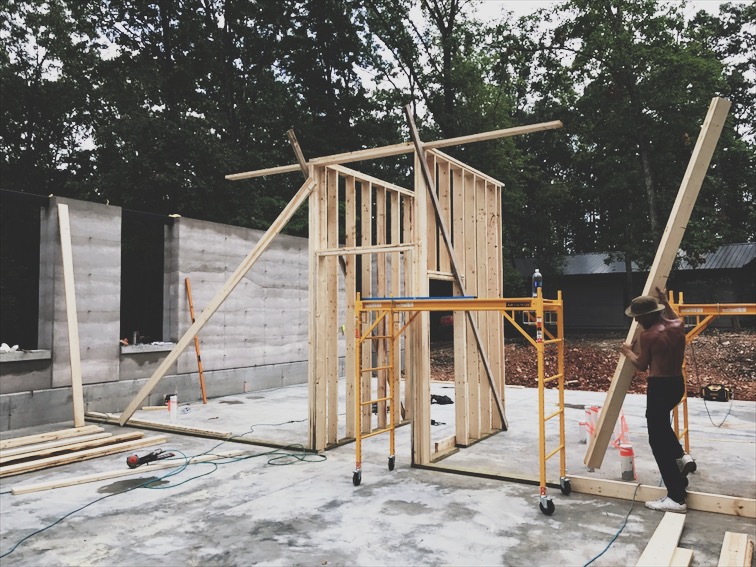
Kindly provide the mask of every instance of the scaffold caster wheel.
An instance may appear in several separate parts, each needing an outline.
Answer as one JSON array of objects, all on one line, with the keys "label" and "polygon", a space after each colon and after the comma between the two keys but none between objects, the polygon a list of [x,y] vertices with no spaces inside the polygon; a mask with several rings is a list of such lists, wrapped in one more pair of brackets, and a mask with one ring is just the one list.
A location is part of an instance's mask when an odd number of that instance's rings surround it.
[{"label": "scaffold caster wheel", "polygon": [[352,479],[354,487],[355,486],[359,486],[361,482],[361,471],[354,471]]},{"label": "scaffold caster wheel", "polygon": [[561,478],[560,479],[560,487],[561,491],[565,496],[569,496],[570,495],[572,490],[571,485],[571,483],[569,479],[563,477]]},{"label": "scaffold caster wheel", "polygon": [[551,498],[541,497],[539,504],[539,507],[542,513],[550,517],[555,511],[555,506]]},{"label": "scaffold caster wheel", "polygon": [[395,467],[395,455],[394,457],[393,455],[388,458],[388,469],[389,471],[393,471]]}]

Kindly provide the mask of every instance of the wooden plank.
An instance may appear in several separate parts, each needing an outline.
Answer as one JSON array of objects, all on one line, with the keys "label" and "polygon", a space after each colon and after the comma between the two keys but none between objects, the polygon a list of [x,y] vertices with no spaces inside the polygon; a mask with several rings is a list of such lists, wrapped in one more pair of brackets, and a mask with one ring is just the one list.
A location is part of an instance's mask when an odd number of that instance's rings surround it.
[{"label": "wooden plank", "polygon": [[[372,226],[373,204],[373,186],[371,182],[362,182],[360,189],[361,200],[360,215],[360,242],[363,247],[369,247],[373,245]],[[361,285],[360,289],[362,297],[373,296],[372,279],[373,272],[371,255],[366,255],[361,257]],[[362,368],[372,368],[373,354],[375,347],[375,341],[370,340],[363,343],[361,364]],[[361,402],[370,401],[372,384],[371,373],[366,372],[360,377],[361,383]],[[371,409],[370,405],[363,405],[361,411],[361,433],[368,433],[371,429]]]},{"label": "wooden plank", "polygon": [[457,159],[437,149],[429,150],[426,143],[426,150],[443,159],[449,163],[452,169],[457,168],[465,170],[465,171],[473,174],[477,177],[484,179],[486,182],[491,183],[499,187],[503,186],[502,182],[477,169],[472,167],[468,164]]},{"label": "wooden plank", "polygon": [[[477,297],[488,297],[489,270],[487,250],[488,246],[488,220],[489,216],[486,183],[484,179],[476,177],[475,185],[476,199],[476,244],[477,284]],[[487,381],[484,377],[487,371],[482,362],[482,357],[476,357],[478,361],[478,370],[480,393],[479,402],[480,432],[481,436],[488,436],[491,432],[491,413],[492,391],[494,384],[493,380]],[[492,312],[480,312],[477,316],[480,333],[480,347],[483,352],[490,353],[488,320]]]},{"label": "wooden plank", "polygon": [[670,567],[689,567],[692,563],[693,551],[689,549],[677,547],[674,552],[670,562]]},{"label": "wooden plank", "polygon": [[306,158],[305,158],[297,139],[294,131],[295,130],[291,129],[287,131],[287,136],[294,152],[299,167],[304,176],[306,180],[309,176],[309,169]]},{"label": "wooden plank", "polygon": [[321,434],[318,416],[318,410],[324,406],[317,401],[320,393],[320,378],[319,363],[317,356],[320,341],[317,311],[319,287],[320,282],[318,277],[321,258],[316,255],[315,251],[322,247],[321,228],[321,203],[320,193],[323,182],[324,170],[320,168],[313,172],[317,179],[316,190],[310,194],[308,204],[308,224],[309,228],[308,249],[309,274],[308,295],[309,306],[308,333],[308,448],[317,450]]},{"label": "wooden plank", "polygon": [[[207,398],[204,377],[204,372],[201,355],[200,341],[198,335],[195,335],[193,340],[194,344],[199,376],[200,390],[201,396],[204,404],[207,404]],[[194,323],[196,319],[193,301],[190,278],[186,276],[185,281],[186,298],[187,296],[191,322]],[[142,409],[149,408],[154,408],[157,406],[143,406]]]},{"label": "wooden plank", "polygon": [[[424,465],[430,463],[431,455],[430,358],[429,323],[429,312],[421,312],[409,330],[410,336],[410,346],[409,351],[413,357],[410,375],[412,382],[412,395],[409,406],[412,410],[412,430],[413,442],[411,447],[413,464]],[[414,266],[412,295],[420,297],[427,296],[429,291],[429,283],[426,275],[429,245],[427,241],[428,228],[427,203],[430,192],[430,185],[428,191],[416,190],[413,230],[413,236],[418,245],[418,251]],[[423,157],[416,153],[414,161],[414,186],[419,189],[424,184],[422,169]]]},{"label": "wooden plank", "polygon": [[749,540],[748,534],[727,531],[724,536],[723,543],[718,563],[718,567],[750,567],[752,560],[754,543]]},{"label": "wooden plank", "polygon": [[[490,298],[499,298],[499,283],[503,278],[499,264],[500,251],[498,244],[502,237],[501,232],[497,232],[498,226],[496,219],[500,217],[500,211],[497,207],[498,202],[496,197],[498,186],[483,179],[485,186],[486,209],[487,213],[485,225],[487,281],[486,286],[486,296]],[[495,384],[500,388],[501,363],[500,358],[500,346],[503,341],[503,334],[500,333],[497,321],[502,320],[499,311],[489,311],[485,313],[486,321],[486,343]],[[486,402],[489,416],[489,430],[501,429],[501,421],[496,412],[491,412],[492,404],[497,403],[492,399],[493,391],[489,389],[489,398]]]},{"label": "wooden plank", "polygon": [[[696,200],[730,107],[730,102],[726,99],[715,97],[711,103],[678,193],[643,290],[644,296],[653,293],[656,287],[664,289],[692,210]],[[595,434],[591,439],[584,461],[589,467],[600,468],[634,372],[634,367],[624,355],[621,355],[598,420]],[[631,343],[636,339],[639,329],[638,323],[633,320],[625,342]]]},{"label": "wooden plank", "polygon": [[[314,396],[309,403],[314,403],[315,429],[315,444],[313,448],[320,452],[326,449],[328,433],[327,428],[327,397],[328,363],[326,356],[328,352],[328,335],[326,327],[328,283],[326,257],[316,257],[314,263],[313,271],[315,280],[311,282],[314,292],[314,300],[310,305],[310,318],[314,317],[315,341],[311,336],[310,367],[315,369],[314,384]],[[317,168],[318,187],[313,194],[316,205],[317,216],[313,220],[314,224],[310,228],[310,241],[314,242],[317,248],[327,247],[327,239],[328,233],[327,178],[326,171],[322,168]]]},{"label": "wooden plank", "polygon": [[[335,444],[338,440],[338,402],[339,398],[338,347],[339,310],[338,291],[338,265],[336,257],[327,257],[323,263],[326,273],[326,298],[324,323],[323,328],[326,338],[326,347],[325,352],[321,352],[319,356],[325,356],[326,364],[326,416],[327,444]],[[327,247],[339,247],[339,176],[337,172],[326,170],[326,219],[325,234]]]},{"label": "wooden plank", "polygon": [[4,463],[47,456],[66,451],[71,452],[95,448],[138,439],[143,437],[145,433],[139,432],[133,432],[115,436],[107,434],[97,439],[90,439],[85,441],[77,439],[69,441],[67,445],[43,448],[32,452],[15,455],[0,459],[0,463]]},{"label": "wooden plank", "polygon": [[[463,311],[455,311],[453,314],[455,402],[455,432],[462,445],[469,445],[470,441],[467,409],[468,401],[467,345],[468,341],[466,316]],[[466,278],[468,249],[465,243],[465,222],[470,210],[467,204],[468,197],[465,184],[465,169],[456,166],[452,171],[452,212],[454,220],[452,231],[453,239],[465,280]],[[453,292],[455,296],[461,295],[461,291],[456,282],[453,286]]]},{"label": "wooden plank", "polygon": [[244,453],[239,450],[234,450],[215,454],[200,455],[186,459],[182,458],[157,461],[144,465],[136,469],[129,468],[68,478],[55,481],[23,485],[11,488],[11,494],[20,495],[47,490],[83,484],[127,476],[138,475],[148,475],[155,471],[170,468],[174,468],[221,459],[238,457]]},{"label": "wooden plank", "polygon": [[263,235],[255,246],[245,258],[220,290],[216,294],[194,323],[189,328],[175,346],[168,354],[127,407],[121,414],[120,425],[124,425],[152,391],[174,363],[212,316],[218,309],[267,248],[275,236],[280,232],[309,196],[315,187],[315,180],[308,179],[270,227]]},{"label": "wooden plank", "polygon": [[83,427],[85,423],[80,351],[74,277],[70,223],[68,205],[59,203],[57,207],[58,213],[62,257],[65,300],[67,319],[68,336],[73,408],[73,421],[75,427]]},{"label": "wooden plank", "polygon": [[[501,366],[499,377],[500,392],[502,404],[506,404],[506,367],[504,337],[504,319],[500,311],[497,319],[499,331],[499,337],[501,337],[501,341],[499,345]],[[501,276],[497,283],[498,285],[498,297],[506,297],[503,283],[504,265],[504,261],[502,252],[503,244],[501,238],[498,242],[499,249],[498,260],[499,268],[498,272]],[[497,203],[496,210],[500,212],[497,219],[497,232],[503,236],[503,190],[500,185],[497,194]],[[503,429],[507,426],[504,422],[498,425]]]},{"label": "wooden plank", "polygon": [[[426,202],[426,209],[425,214],[427,221],[427,234],[426,238],[427,244],[427,271],[438,271],[438,253],[439,243],[438,241],[439,229],[435,213],[434,204],[438,199],[428,199]],[[427,165],[422,171],[427,171],[429,175],[427,183],[427,190],[435,196],[437,193],[437,182],[436,178],[437,172],[437,165],[435,160],[435,156],[428,154],[424,157]]]},{"label": "wooden plank", "polygon": [[438,441],[434,443],[434,453],[444,452],[456,447],[456,436],[452,435],[452,436],[446,438]]},{"label": "wooden plank", "polygon": [[[380,187],[385,189],[391,193],[399,194],[413,198],[415,194],[410,190],[405,188],[385,181],[379,178],[348,168],[336,165],[330,165],[327,169],[339,172],[342,176],[353,176],[356,180],[369,182],[375,187]],[[354,187],[352,187],[352,191],[354,191]]]},{"label": "wooden plank", "polygon": [[[620,481],[605,480],[578,476],[570,476],[570,480],[573,491],[580,493],[598,495],[606,497],[628,500],[632,500],[635,493],[635,500],[644,502],[661,498],[666,495],[666,488],[662,487],[646,485],[640,485],[636,491],[637,485]],[[687,509],[692,510],[751,518],[756,518],[756,499],[744,497],[736,497],[689,491],[686,499]]]},{"label": "wooden plank", "polygon": [[[356,362],[355,335],[356,324],[355,319],[355,303],[357,288],[356,268],[357,258],[353,256],[347,256],[345,275],[346,309],[345,334],[346,338],[345,369],[346,395],[346,415],[345,436],[349,438],[356,438],[356,432],[355,425],[356,417],[354,410],[356,402],[356,380],[360,378],[355,375]],[[349,248],[355,247],[357,242],[356,209],[356,188],[355,177],[351,176],[345,178],[345,246]]]},{"label": "wooden plank", "polygon": [[[467,403],[464,410],[468,436],[467,443],[480,439],[480,424],[479,413],[480,387],[479,366],[476,348],[469,325],[472,318],[477,319],[478,313],[472,314],[471,318],[465,313],[460,311],[465,327],[465,343],[464,341],[466,367],[464,371],[466,375],[465,379],[467,383]],[[477,204],[476,183],[476,176],[465,171],[465,215],[464,238],[462,242],[465,248],[464,280],[466,287],[465,291],[460,285],[460,295],[469,295],[478,296],[477,284],[478,280],[476,217]]]},{"label": "wooden plank", "polygon": [[[562,121],[553,121],[486,132],[424,143],[425,147],[429,149],[455,146],[532,133],[562,127]],[[320,157],[308,161],[313,165],[334,165],[376,159],[410,153],[414,151],[413,141],[410,141],[392,145]],[[234,181],[270,175],[300,171],[300,164],[294,164],[226,175],[225,179]]]},{"label": "wooden plank", "polygon": [[681,536],[685,521],[685,515],[667,512],[662,518],[658,526],[636,564],[639,567],[656,567],[669,565],[675,552]]},{"label": "wooden plank", "polygon": [[[449,162],[447,160],[437,159],[438,167],[438,196],[441,214],[444,221],[453,233],[454,226],[451,216],[451,183]],[[449,253],[443,246],[439,251],[439,262],[438,269],[442,272],[451,272]]]},{"label": "wooden plank", "polygon": [[8,449],[42,442],[75,437],[92,433],[99,433],[105,431],[102,427],[91,425],[86,426],[66,429],[45,433],[6,439],[0,441],[0,449]]},{"label": "wooden plank", "polygon": [[[412,405],[413,387],[412,373],[414,356],[410,345],[412,338],[411,334],[404,334],[403,340],[405,354],[403,358],[405,371],[404,378],[405,389],[404,394],[404,419],[412,420],[414,413]],[[415,242],[415,200],[403,196],[400,201],[402,209],[402,242]],[[419,255],[419,249],[415,248],[412,252],[405,254],[403,263],[404,275],[404,286],[399,295],[409,295],[415,291],[417,278],[417,259]]]},{"label": "wooden plank", "polygon": [[0,477],[5,477],[67,464],[119,453],[143,447],[164,443],[166,439],[165,435],[135,440],[109,446],[90,449],[76,452],[69,455],[50,457],[45,458],[26,463],[22,463],[0,467]]},{"label": "wooden plank", "polygon": [[[394,424],[401,424],[401,404],[400,385],[402,368],[401,363],[401,338],[395,343],[393,370],[391,378],[393,391],[393,402],[392,408]],[[400,195],[394,192],[388,193],[390,212],[390,226],[389,233],[392,245],[401,242],[401,230]],[[397,297],[401,296],[401,284],[400,280],[401,254],[397,252],[389,255],[391,271],[390,284],[389,288],[392,296]],[[395,328],[390,330],[392,335],[396,333],[397,329],[395,324]]]},{"label": "wooden plank", "polygon": [[[166,423],[134,418],[129,420],[130,426],[157,430],[165,432],[207,437],[215,439],[223,439],[230,440],[234,437],[232,432],[205,429],[177,424]],[[85,415],[87,419],[108,423],[118,424],[120,418],[118,414],[114,414],[94,412],[87,412]]]},{"label": "wooden plank", "polygon": [[[113,436],[111,433],[95,433],[97,434],[88,435],[72,438],[61,439],[48,442],[4,450],[0,450],[0,464],[6,462],[20,458],[26,458],[25,455],[33,456],[35,452],[40,451],[51,450],[57,448],[64,447],[68,445],[102,439]],[[24,455],[21,457],[18,455]]]},{"label": "wooden plank", "polygon": [[[387,244],[386,233],[386,192],[384,188],[374,186],[375,206],[375,244],[380,247]],[[376,292],[378,297],[384,297],[388,296],[386,262],[386,256],[383,252],[375,255],[376,277]],[[376,340],[377,354],[376,361],[378,367],[385,367],[388,363],[388,343],[387,339]],[[387,370],[380,370],[376,372],[377,382],[377,398],[382,398],[387,396],[388,374]],[[381,429],[386,428],[387,420],[386,402],[377,402],[377,427]],[[388,318],[383,318],[376,330],[379,335],[386,336],[388,332]]]},{"label": "wooden plank", "polygon": [[411,244],[406,244],[396,245],[388,244],[381,246],[354,246],[325,249],[315,251],[315,254],[321,256],[329,256],[340,255],[347,256],[366,255],[384,253],[396,254],[397,253],[411,251],[415,249],[417,245]]},{"label": "wooden plank", "polygon": [[[454,275],[458,285],[464,294],[465,287],[454,251],[451,237],[442,218],[437,197],[433,189],[433,184],[426,160],[424,145],[421,141],[413,118],[411,105],[405,105],[405,112],[415,147],[416,154],[421,157],[420,162],[423,168],[422,172],[427,192],[431,198],[435,215],[444,243],[449,253]],[[478,354],[483,364],[489,384],[494,392],[500,418],[506,430],[506,421],[504,409],[490,368],[490,364],[480,334],[478,327],[469,310],[467,315],[478,349]]]}]

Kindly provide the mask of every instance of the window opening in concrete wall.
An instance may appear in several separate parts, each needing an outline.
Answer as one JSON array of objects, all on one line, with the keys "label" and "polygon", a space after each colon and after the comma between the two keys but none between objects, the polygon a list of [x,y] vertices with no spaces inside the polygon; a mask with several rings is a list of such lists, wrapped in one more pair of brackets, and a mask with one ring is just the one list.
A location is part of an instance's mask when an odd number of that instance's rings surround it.
[{"label": "window opening in concrete wall", "polygon": [[173,220],[165,216],[126,210],[122,211],[121,258],[121,318],[120,339],[127,339],[129,345],[163,341],[164,261],[165,226]]},{"label": "window opening in concrete wall", "polygon": [[40,244],[40,207],[49,205],[49,199],[42,196],[0,189],[0,282],[0,342],[6,343],[10,346],[18,345],[20,349],[30,350],[38,348]]}]

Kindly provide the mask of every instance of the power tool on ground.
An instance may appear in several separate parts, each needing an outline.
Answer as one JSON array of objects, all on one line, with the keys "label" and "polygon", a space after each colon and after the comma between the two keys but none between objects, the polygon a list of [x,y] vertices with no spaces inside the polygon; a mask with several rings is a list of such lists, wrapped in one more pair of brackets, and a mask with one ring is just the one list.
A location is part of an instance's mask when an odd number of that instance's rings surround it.
[{"label": "power tool on ground", "polygon": [[135,454],[128,456],[126,460],[128,467],[133,469],[147,463],[168,458],[175,456],[174,453],[164,453],[162,449],[158,449],[140,457]]}]

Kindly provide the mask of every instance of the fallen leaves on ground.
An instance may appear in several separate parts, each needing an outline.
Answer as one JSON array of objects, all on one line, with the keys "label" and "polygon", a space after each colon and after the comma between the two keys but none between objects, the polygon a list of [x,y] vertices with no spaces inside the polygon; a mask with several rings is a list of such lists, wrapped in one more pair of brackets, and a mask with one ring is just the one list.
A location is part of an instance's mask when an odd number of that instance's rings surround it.
[{"label": "fallen leaves on ground", "polygon": [[[724,384],[734,392],[734,399],[756,401],[756,331],[724,331],[708,329],[694,340],[686,349],[686,364],[689,397],[701,397],[701,387],[710,384]],[[619,360],[619,348],[627,334],[613,332],[600,335],[565,336],[565,389],[607,392]],[[523,338],[505,339],[505,375],[507,384],[537,387],[537,361],[535,348]],[[437,342],[431,342],[431,375],[434,380],[454,381],[454,358],[453,341]],[[545,371],[547,376],[557,373],[557,347],[549,344],[546,348]],[[628,392],[633,393],[646,393],[646,374],[636,372]]]}]

